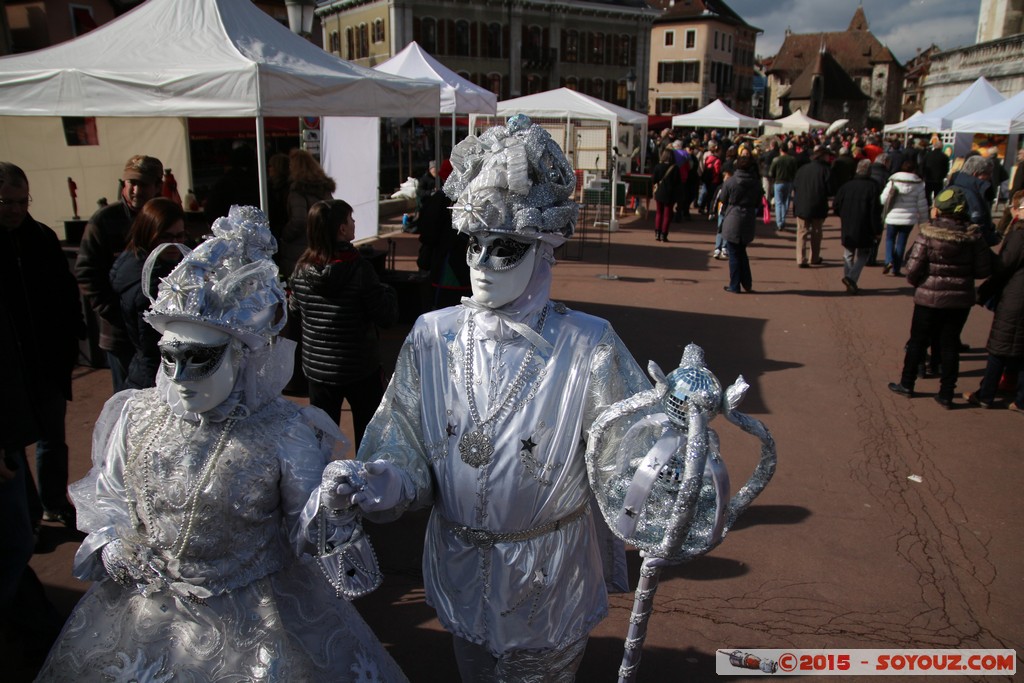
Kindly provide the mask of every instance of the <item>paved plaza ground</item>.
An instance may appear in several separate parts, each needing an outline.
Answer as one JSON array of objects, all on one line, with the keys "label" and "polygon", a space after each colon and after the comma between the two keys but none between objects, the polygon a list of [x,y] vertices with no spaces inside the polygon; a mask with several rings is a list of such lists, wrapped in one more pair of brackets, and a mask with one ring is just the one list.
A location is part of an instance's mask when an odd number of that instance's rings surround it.
[{"label": "paved plaza ground", "polygon": [[[752,386],[740,409],[764,421],[777,441],[779,462],[776,477],[724,541],[711,555],[663,572],[640,670],[640,681],[713,681],[716,648],[1017,648],[1024,644],[1024,526],[1017,517],[1024,488],[1024,415],[1002,409],[942,408],[933,401],[937,379],[920,380],[914,400],[889,393],[885,384],[898,379],[912,308],[912,290],[904,281],[867,268],[857,297],[845,293],[837,218],[826,221],[823,266],[797,269],[793,233],[758,224],[758,238],[750,248],[755,292],[725,293],[728,263],[709,258],[714,236],[710,222],[697,219],[674,227],[667,243],[655,242],[651,219],[627,216],[611,238],[588,228],[585,241],[573,241],[555,270],[552,298],[610,321],[643,368],[652,359],[667,371],[677,366],[684,346],[692,341],[704,347],[709,365],[725,385],[741,373]],[[387,576],[381,590],[355,603],[414,683],[457,681],[449,639],[424,601],[418,565],[425,515],[415,513],[394,524],[370,529]],[[68,415],[72,481],[88,469],[90,431],[110,388],[109,372],[79,367]],[[88,586],[69,577],[79,537],[48,523],[33,566],[60,609],[68,611]],[[578,679],[586,683],[615,680],[632,600],[632,593],[612,596],[610,615],[593,633]],[[975,307],[965,329],[959,390],[975,389],[982,373],[991,312]],[[758,456],[758,443],[721,419],[715,420],[734,487],[746,479]],[[393,232],[399,270],[415,270],[416,236]],[[409,321],[384,333],[385,364],[392,364]],[[639,561],[635,551],[629,554],[634,582]]]}]

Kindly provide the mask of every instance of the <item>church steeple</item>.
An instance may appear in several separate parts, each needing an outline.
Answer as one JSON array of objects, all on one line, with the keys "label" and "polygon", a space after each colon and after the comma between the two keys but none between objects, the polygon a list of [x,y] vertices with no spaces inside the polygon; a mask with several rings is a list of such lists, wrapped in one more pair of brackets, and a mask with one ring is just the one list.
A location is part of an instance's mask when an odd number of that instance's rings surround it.
[{"label": "church steeple", "polygon": [[869,26],[862,5],[859,5],[855,12],[847,30],[852,31],[856,30],[861,31],[869,31]]}]

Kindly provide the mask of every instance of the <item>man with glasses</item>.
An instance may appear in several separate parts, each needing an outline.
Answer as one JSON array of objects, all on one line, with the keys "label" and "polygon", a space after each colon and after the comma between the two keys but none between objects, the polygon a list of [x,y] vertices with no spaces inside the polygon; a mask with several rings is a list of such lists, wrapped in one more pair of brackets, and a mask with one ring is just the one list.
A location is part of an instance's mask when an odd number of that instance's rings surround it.
[{"label": "man with glasses", "polygon": [[[12,388],[4,384],[6,407],[3,412],[2,446],[8,470],[24,470],[23,476],[28,476],[24,449],[26,439],[14,434],[31,435],[36,439],[36,471],[38,479],[38,501],[30,498],[31,520],[59,521],[75,529],[74,512],[66,496],[68,473],[68,450],[65,440],[65,402],[71,398],[71,372],[77,359],[78,341],[85,333],[78,290],[57,237],[51,229],[34,220],[28,212],[31,201],[28,180],[22,168],[7,162],[0,162],[0,323],[5,329],[5,350],[2,363],[19,368],[25,387],[24,395],[6,394]],[[27,404],[31,420],[14,422],[15,403],[20,411]]]},{"label": "man with glasses", "polygon": [[110,284],[109,275],[116,258],[124,249],[131,224],[146,202],[160,194],[163,174],[162,162],[152,156],[135,155],[128,160],[123,171],[120,201],[100,209],[90,218],[80,245],[76,266],[76,276],[83,295],[98,315],[100,328],[99,347],[105,351],[115,393],[127,388],[128,366],[134,353],[134,348],[125,331],[121,315],[119,297]]}]

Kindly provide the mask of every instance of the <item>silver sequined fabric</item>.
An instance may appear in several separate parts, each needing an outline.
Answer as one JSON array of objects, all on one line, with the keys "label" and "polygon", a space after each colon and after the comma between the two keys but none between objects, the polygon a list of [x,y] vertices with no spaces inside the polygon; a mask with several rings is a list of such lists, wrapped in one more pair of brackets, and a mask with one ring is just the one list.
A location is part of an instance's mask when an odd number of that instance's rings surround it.
[{"label": "silver sequined fabric", "polygon": [[453,201],[452,227],[461,232],[485,231],[510,233],[521,238],[539,238],[551,241],[556,246],[573,235],[579,207],[572,199],[576,185],[575,172],[548,132],[521,114],[509,118],[506,124],[490,128],[479,136],[469,136],[455,146],[450,158],[453,169],[443,188]]}]

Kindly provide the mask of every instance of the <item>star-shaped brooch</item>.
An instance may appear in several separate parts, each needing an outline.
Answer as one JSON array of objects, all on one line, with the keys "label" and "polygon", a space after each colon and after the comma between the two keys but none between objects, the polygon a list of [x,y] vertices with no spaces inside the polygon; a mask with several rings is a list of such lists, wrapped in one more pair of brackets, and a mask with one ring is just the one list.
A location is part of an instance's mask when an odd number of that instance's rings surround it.
[{"label": "star-shaped brooch", "polygon": [[456,436],[456,430],[455,426],[448,422],[446,428],[446,433],[448,437]]},{"label": "star-shaped brooch", "polygon": [[525,440],[521,440],[522,446],[521,451],[529,452],[531,455],[533,452],[533,450],[537,444],[532,440],[532,435]]}]

